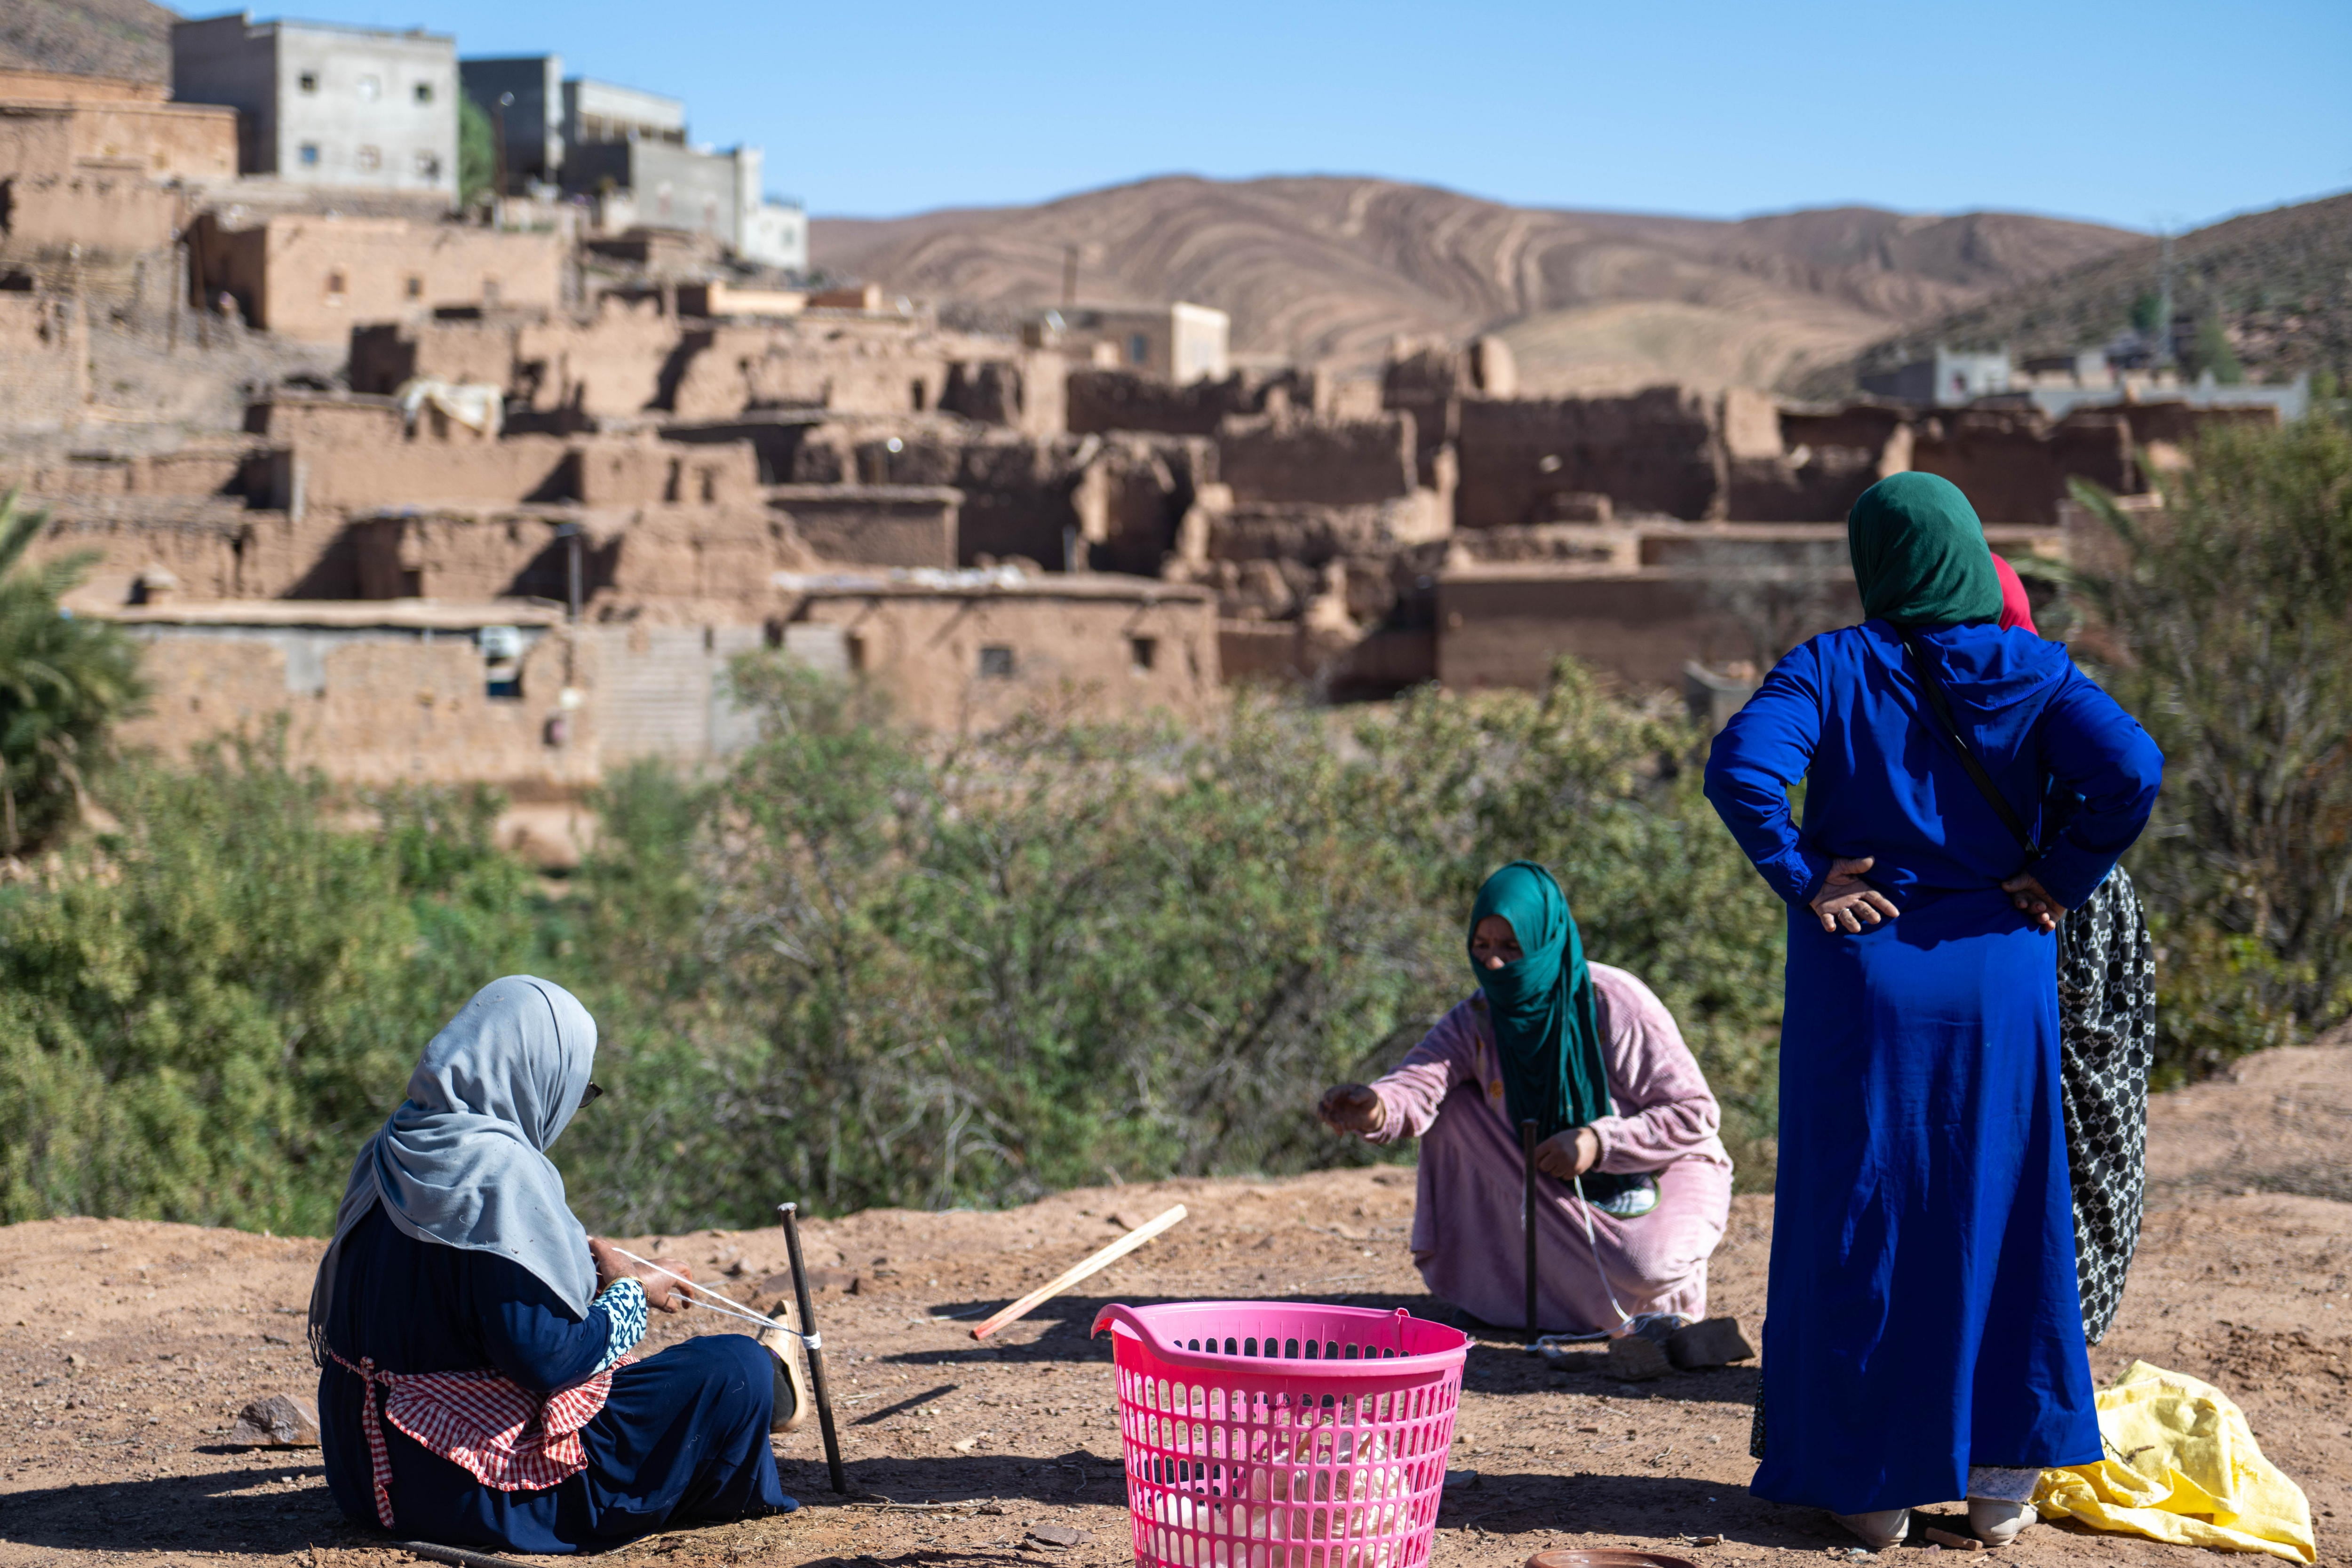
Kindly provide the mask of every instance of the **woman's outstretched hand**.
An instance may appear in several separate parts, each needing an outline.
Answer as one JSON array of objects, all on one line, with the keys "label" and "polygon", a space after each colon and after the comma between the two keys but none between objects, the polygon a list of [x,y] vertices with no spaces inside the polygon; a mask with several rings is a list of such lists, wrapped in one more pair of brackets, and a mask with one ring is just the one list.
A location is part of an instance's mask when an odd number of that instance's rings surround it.
[{"label": "woman's outstretched hand", "polygon": [[1874,866],[1874,857],[1833,859],[1829,872],[1810,905],[1820,920],[1824,931],[1855,932],[1898,917],[1899,910],[1890,899],[1862,879]]},{"label": "woman's outstretched hand", "polygon": [[2021,872],[2000,884],[2003,889],[2011,893],[2015,906],[2026,915],[2038,931],[2053,931],[2069,911],[2053,898],[2030,872]]},{"label": "woman's outstretched hand", "polygon": [[622,1257],[613,1244],[600,1237],[590,1237],[589,1245],[600,1290],[620,1279],[635,1279],[644,1287],[649,1306],[667,1313],[685,1310],[684,1292],[677,1286],[677,1279],[692,1279],[691,1267],[675,1258],[656,1258],[650,1267]]},{"label": "woman's outstretched hand", "polygon": [[1561,1180],[1569,1180],[1591,1171],[1600,1159],[1601,1152],[1599,1136],[1591,1127],[1586,1126],[1566,1130],[1539,1143],[1535,1150],[1535,1163],[1539,1171]]},{"label": "woman's outstretched hand", "polygon": [[1365,1135],[1378,1133],[1386,1124],[1386,1107],[1375,1090],[1364,1084],[1351,1083],[1333,1087],[1322,1097],[1317,1110],[1321,1120],[1338,1132]]}]

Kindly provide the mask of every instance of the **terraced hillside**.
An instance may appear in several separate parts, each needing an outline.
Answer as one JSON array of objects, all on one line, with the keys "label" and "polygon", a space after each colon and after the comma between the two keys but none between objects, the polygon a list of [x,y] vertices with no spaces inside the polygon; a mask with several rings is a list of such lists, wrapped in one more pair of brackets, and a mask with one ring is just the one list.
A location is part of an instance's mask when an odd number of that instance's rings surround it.
[{"label": "terraced hillside", "polygon": [[896,220],[821,219],[812,226],[816,264],[908,291],[1013,314],[1059,299],[1066,250],[1079,248],[1081,295],[1089,300],[1194,300],[1232,312],[1237,352],[1358,364],[1377,357],[1392,335],[1501,331],[1517,348],[1523,379],[1535,389],[1636,385],[1664,379],[1769,384],[1846,358],[1873,341],[2141,242],[2125,230],[2021,215],[1908,216],[1869,208],[1819,209],[1735,221],[1517,208],[1436,188],[1373,179],[1314,176],[1227,182],[1173,176],[1089,192],[1037,206],[938,212]]}]

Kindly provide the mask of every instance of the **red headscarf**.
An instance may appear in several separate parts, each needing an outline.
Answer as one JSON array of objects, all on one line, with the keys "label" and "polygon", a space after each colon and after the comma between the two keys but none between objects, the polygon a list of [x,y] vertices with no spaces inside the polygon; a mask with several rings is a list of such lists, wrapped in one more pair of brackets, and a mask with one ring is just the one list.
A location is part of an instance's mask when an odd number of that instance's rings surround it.
[{"label": "red headscarf", "polygon": [[1991,559],[2001,585],[2002,605],[1997,622],[2002,629],[2020,627],[2039,636],[2032,619],[2031,603],[2024,585],[2012,566],[1996,552]]}]

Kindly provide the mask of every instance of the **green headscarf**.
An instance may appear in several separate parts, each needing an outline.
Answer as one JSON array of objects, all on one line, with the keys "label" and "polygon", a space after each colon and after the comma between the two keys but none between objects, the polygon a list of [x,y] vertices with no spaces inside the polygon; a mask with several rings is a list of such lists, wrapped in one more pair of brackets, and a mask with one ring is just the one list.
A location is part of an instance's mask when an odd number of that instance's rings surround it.
[{"label": "green headscarf", "polygon": [[1907,625],[1940,626],[1997,619],[2002,605],[2001,589],[1980,521],[1961,489],[1942,477],[1907,471],[1877,481],[1858,499],[1847,519],[1849,553],[1865,615]]},{"label": "green headscarf", "polygon": [[[1594,988],[1577,927],[1559,885],[1545,868],[1530,861],[1514,861],[1489,876],[1478,893],[1469,922],[1472,935],[1482,919],[1498,915],[1509,921],[1525,956],[1496,970],[1471,964],[1486,1001],[1511,1121],[1534,1120],[1539,1140],[1612,1113]],[[1621,1179],[1591,1173],[1584,1180],[1590,1196],[1615,1190]]]}]

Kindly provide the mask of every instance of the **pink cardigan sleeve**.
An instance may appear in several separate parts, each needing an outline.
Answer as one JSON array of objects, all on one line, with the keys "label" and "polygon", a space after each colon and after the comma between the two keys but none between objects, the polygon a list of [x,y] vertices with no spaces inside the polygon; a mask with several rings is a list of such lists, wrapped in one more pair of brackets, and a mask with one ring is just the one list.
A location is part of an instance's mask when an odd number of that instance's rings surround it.
[{"label": "pink cardigan sleeve", "polygon": [[1654,1170],[1674,1160],[1713,1149],[1720,1123],[1720,1110],[1669,1011],[1649,988],[1627,972],[1597,963],[1592,965],[1612,1094],[1620,1113],[1591,1122],[1602,1143],[1598,1170],[1613,1173]]},{"label": "pink cardigan sleeve", "polygon": [[1370,1086],[1380,1097],[1387,1114],[1381,1131],[1368,1135],[1368,1142],[1384,1144],[1423,1135],[1434,1121],[1444,1100],[1457,1083],[1475,1079],[1475,1058],[1480,1044],[1469,1001],[1452,1008],[1393,1069]]}]

